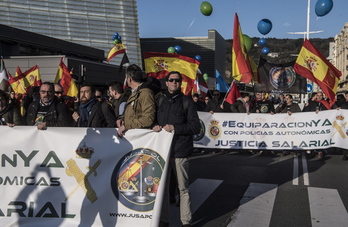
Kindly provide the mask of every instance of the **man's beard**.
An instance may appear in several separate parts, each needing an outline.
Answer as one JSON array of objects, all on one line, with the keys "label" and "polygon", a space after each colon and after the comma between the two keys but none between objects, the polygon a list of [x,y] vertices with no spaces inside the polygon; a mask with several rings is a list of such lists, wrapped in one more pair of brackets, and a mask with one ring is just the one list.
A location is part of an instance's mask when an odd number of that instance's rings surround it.
[{"label": "man's beard", "polygon": [[87,98],[81,99],[80,103],[81,102],[83,104],[85,104],[91,100],[89,98],[89,100]]},{"label": "man's beard", "polygon": [[42,100],[42,103],[47,104],[53,99],[50,99],[50,98],[46,96],[47,97],[44,97],[40,100]]}]

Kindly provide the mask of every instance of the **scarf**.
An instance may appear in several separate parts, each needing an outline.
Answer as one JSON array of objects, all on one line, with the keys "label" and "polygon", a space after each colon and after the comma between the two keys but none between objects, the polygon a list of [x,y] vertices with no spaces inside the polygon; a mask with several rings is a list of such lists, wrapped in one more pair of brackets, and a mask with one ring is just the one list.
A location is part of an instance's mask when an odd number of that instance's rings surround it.
[{"label": "scarf", "polygon": [[173,92],[174,93],[169,93],[169,92],[167,89],[165,92],[165,96],[169,98],[170,99],[174,99],[181,93],[181,89],[179,89]]},{"label": "scarf", "polygon": [[97,101],[95,97],[94,96],[91,100],[84,104],[81,104],[79,107],[79,115],[80,115],[79,119],[80,127],[87,127],[88,123],[89,113],[90,113],[92,108],[96,101]]}]

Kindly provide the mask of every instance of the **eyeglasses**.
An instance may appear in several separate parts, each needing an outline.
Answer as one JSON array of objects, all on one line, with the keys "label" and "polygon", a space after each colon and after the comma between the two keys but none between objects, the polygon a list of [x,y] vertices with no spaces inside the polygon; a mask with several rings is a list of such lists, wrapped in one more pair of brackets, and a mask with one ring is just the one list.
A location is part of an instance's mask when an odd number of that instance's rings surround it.
[{"label": "eyeglasses", "polygon": [[178,83],[179,83],[182,81],[179,79],[169,78],[168,81],[170,82],[174,82],[174,81]]},{"label": "eyeglasses", "polygon": [[53,92],[54,91],[50,91],[40,90],[40,93],[44,94],[47,93],[48,94],[52,94]]},{"label": "eyeglasses", "polygon": [[219,96],[219,94],[213,94],[213,96]]},{"label": "eyeglasses", "polygon": [[205,100],[209,100],[207,97]]},{"label": "eyeglasses", "polygon": [[64,92],[61,92],[55,91],[55,94],[62,94]]}]

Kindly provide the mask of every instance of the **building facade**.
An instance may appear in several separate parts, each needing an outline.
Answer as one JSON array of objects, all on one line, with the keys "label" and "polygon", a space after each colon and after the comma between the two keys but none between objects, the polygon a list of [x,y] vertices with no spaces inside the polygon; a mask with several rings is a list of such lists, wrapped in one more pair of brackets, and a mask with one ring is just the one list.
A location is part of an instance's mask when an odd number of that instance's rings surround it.
[{"label": "building facade", "polygon": [[342,73],[338,87],[337,93],[343,93],[348,91],[348,23],[347,21],[339,34],[335,36],[334,41],[333,56],[332,61],[333,65],[335,65],[337,69],[341,71]]},{"label": "building facade", "polygon": [[[112,37],[115,32],[119,33],[126,48],[128,57],[131,63],[141,64],[140,46],[136,0],[121,0],[117,1],[111,0],[88,0],[84,1],[70,0],[59,1],[51,0],[27,0],[23,1],[13,0],[2,0],[0,3],[1,12],[0,17],[1,24],[70,42],[102,50],[105,52],[105,57],[113,45],[112,41]],[[119,64],[122,58],[122,55],[111,60],[111,64]]]}]

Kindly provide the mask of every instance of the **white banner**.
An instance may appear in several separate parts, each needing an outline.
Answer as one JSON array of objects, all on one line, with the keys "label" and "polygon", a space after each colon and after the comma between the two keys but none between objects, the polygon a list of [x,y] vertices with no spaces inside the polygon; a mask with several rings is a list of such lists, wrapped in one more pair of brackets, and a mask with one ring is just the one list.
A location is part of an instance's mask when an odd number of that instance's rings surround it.
[{"label": "white banner", "polygon": [[347,148],[348,123],[348,110],[330,110],[326,111],[322,111],[317,114],[314,112],[293,113],[290,117],[287,113],[273,115],[269,114],[249,114],[251,115],[236,113],[216,113],[212,114],[204,112],[199,112],[199,116],[201,121],[201,133],[195,136],[194,143],[196,148],[248,149],[279,150],[300,150],[323,149],[333,147]]},{"label": "white banner", "polygon": [[118,138],[116,129],[106,128],[57,128],[51,127],[44,131],[37,130],[36,127],[26,126],[10,128],[4,126],[0,127],[1,159],[0,189],[2,193],[0,201],[0,214],[1,226],[147,226],[156,226],[159,218],[160,206],[163,194],[165,167],[173,134],[164,131],[157,133],[150,130],[129,130],[123,139]]}]

